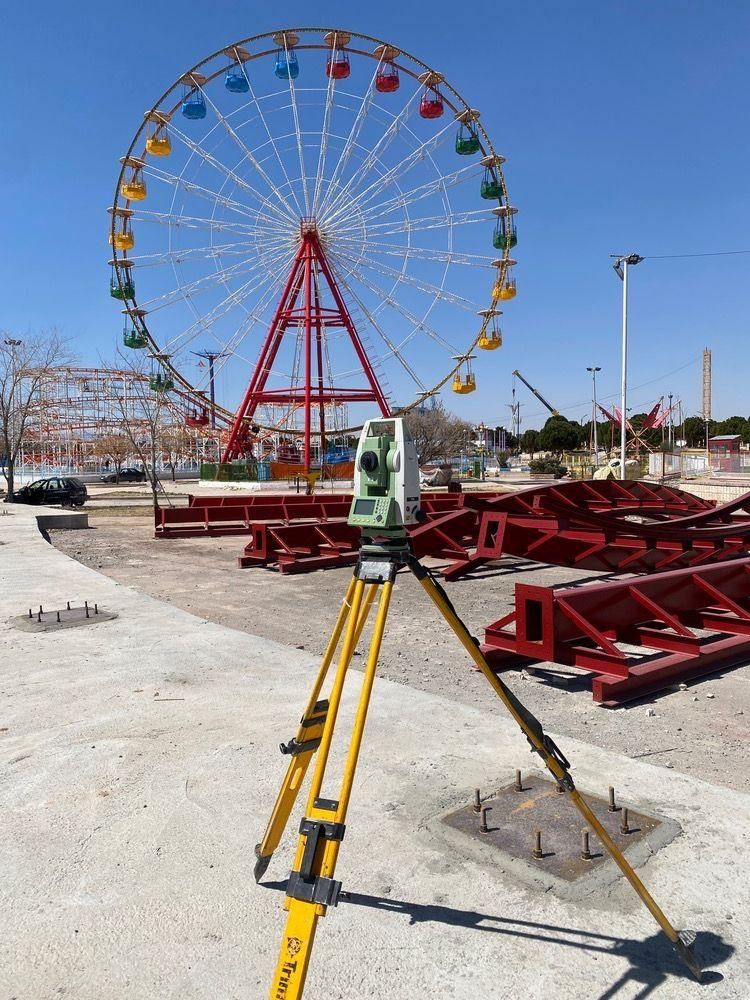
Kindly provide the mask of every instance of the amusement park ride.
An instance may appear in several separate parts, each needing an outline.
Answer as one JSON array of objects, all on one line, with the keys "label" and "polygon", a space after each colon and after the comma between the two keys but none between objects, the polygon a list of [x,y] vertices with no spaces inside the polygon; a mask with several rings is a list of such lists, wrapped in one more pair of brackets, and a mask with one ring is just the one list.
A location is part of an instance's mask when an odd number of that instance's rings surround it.
[{"label": "amusement park ride", "polygon": [[[262,456],[272,446],[276,458],[291,457],[304,474],[329,463],[336,447],[344,451],[366,416],[407,412],[447,385],[460,396],[475,391],[474,350],[493,351],[502,345],[499,305],[517,294],[511,252],[517,243],[516,208],[509,203],[500,157],[480,121],[480,116],[437,71],[389,43],[348,31],[302,28],[249,37],[209,56],[179,78],[147,113],[122,160],[110,217],[111,295],[124,304],[124,347],[150,352],[154,391],[180,389],[193,400],[185,422],[216,421],[222,434],[222,462]],[[197,342],[207,341],[226,397],[240,400],[236,408],[216,403],[208,413],[203,375],[192,377],[188,363]]]}]

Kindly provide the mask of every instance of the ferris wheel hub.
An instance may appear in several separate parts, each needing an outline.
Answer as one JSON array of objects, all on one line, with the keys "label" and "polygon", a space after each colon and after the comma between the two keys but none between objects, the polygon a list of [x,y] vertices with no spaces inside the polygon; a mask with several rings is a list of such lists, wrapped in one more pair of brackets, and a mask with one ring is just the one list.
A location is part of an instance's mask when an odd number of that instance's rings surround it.
[{"label": "ferris wheel hub", "polygon": [[303,237],[311,235],[320,235],[316,218],[314,216],[300,217],[300,236]]}]

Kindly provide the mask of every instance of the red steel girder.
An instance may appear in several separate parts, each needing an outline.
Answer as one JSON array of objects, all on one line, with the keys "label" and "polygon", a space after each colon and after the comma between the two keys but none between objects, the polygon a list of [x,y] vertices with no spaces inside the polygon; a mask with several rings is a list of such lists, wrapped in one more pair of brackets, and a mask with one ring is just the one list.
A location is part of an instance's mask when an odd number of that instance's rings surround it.
[{"label": "red steel girder", "polygon": [[443,572],[447,579],[454,579],[487,562],[509,555],[589,570],[648,573],[709,562],[717,562],[745,554],[750,548],[750,517],[743,513],[750,508],[750,494],[717,508],[680,491],[651,484],[607,481],[576,483],[525,490],[511,497],[499,497],[483,503],[475,550],[465,558],[460,558]]},{"label": "red steel girder", "polygon": [[659,573],[654,575],[576,587],[555,588],[516,584],[515,611],[485,628],[485,650],[496,663],[510,662],[508,658],[555,663],[594,672],[593,693],[595,702],[613,704],[652,693],[674,683],[750,659],[750,556],[724,563]]},{"label": "red steel girder", "polygon": [[[171,507],[157,508],[155,512],[155,537],[160,539],[227,535],[252,535],[254,522],[285,524],[301,521],[317,521],[321,523],[347,517],[351,506],[351,494],[335,493],[323,493],[311,496],[291,493],[275,494],[258,493],[245,495],[207,496],[189,496],[189,507]],[[438,515],[455,510],[462,501],[462,495],[429,492],[422,495],[422,508],[428,516]],[[453,552],[454,559],[465,550],[456,548]]]}]

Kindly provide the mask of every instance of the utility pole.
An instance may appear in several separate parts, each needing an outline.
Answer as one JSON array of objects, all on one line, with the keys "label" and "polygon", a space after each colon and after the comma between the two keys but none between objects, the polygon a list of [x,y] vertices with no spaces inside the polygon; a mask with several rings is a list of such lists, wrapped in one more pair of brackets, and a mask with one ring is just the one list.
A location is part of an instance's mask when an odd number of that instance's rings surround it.
[{"label": "utility pole", "polygon": [[669,392],[668,396],[669,408],[668,441],[670,453],[673,451],[674,444],[673,439],[673,419],[672,404],[673,394]]},{"label": "utility pole", "polygon": [[209,388],[210,410],[211,427],[215,430],[216,424],[215,397],[215,385],[214,364],[215,360],[225,357],[226,353],[218,352],[205,351],[191,353],[195,356],[207,360],[209,365]]},{"label": "utility pole", "polygon": [[592,374],[593,391],[592,406],[592,415],[593,442],[594,462],[595,466],[598,466],[598,439],[597,416],[596,373],[602,370],[600,366],[587,367],[587,371]]},{"label": "utility pole", "polygon": [[645,258],[634,253],[626,256],[617,256],[613,267],[618,276],[623,281],[622,312],[622,362],[621,385],[621,415],[620,442],[621,454],[620,463],[621,479],[625,481],[626,475],[627,410],[627,356],[628,314],[628,270],[630,266],[635,266]]}]

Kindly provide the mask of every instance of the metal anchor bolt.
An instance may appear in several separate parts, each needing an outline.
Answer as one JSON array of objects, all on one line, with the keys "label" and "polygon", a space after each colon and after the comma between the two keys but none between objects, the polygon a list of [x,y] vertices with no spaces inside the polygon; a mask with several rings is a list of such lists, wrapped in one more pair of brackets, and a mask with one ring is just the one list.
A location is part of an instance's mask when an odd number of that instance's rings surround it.
[{"label": "metal anchor bolt", "polygon": [[85,601],[85,617],[88,619],[90,617],[89,612],[88,603],[89,602]]},{"label": "metal anchor bolt", "polygon": [[608,792],[609,790],[609,801],[608,812],[614,812],[619,811],[619,806],[616,805],[615,796],[615,791],[614,787],[610,786]]},{"label": "metal anchor bolt", "polygon": [[489,828],[487,822],[487,814],[491,807],[487,806],[482,806],[481,809],[480,832],[485,834],[489,832]]},{"label": "metal anchor bolt", "polygon": [[544,856],[541,843],[541,830],[537,828],[534,832],[534,848],[531,855],[536,859],[542,859]]},{"label": "metal anchor bolt", "polygon": [[481,796],[480,789],[476,788],[474,793],[474,797],[473,812],[480,813],[482,808],[481,801]]},{"label": "metal anchor bolt", "polygon": [[70,601],[67,601],[67,610],[70,610]]},{"label": "metal anchor bolt", "polygon": [[60,613],[59,609],[56,613],[56,615],[57,623],[61,623]]},{"label": "metal anchor bolt", "polygon": [[590,831],[585,827],[581,832],[581,851],[580,855],[582,860],[591,860],[590,843],[589,844]]},{"label": "metal anchor bolt", "polygon": [[515,780],[514,787],[516,791],[523,791],[522,777],[522,773],[520,769],[516,769],[515,774]]},{"label": "metal anchor bolt", "polygon": [[623,834],[628,834],[630,831],[628,821],[628,808],[623,808],[622,813],[620,824],[620,832]]},{"label": "metal anchor bolt", "polygon": [[94,613],[98,615],[98,605],[96,602],[94,605]]}]

